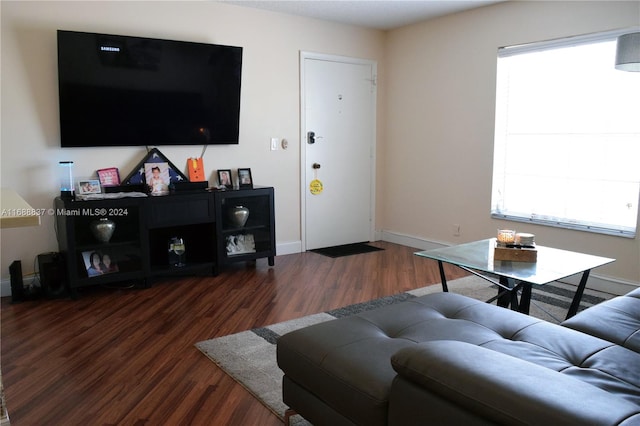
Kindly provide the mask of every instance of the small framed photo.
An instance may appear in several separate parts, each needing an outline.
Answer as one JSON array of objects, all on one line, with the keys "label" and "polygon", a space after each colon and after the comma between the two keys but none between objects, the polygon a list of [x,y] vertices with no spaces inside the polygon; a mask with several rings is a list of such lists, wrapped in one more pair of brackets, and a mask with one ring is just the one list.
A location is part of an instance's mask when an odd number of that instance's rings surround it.
[{"label": "small framed photo", "polygon": [[165,195],[169,193],[169,182],[170,184],[169,165],[167,162],[155,162],[151,163],[144,163],[145,176],[147,184],[151,190],[151,195]]},{"label": "small framed photo", "polygon": [[116,272],[119,272],[119,268],[112,253],[95,250],[82,252],[82,254],[88,278]]},{"label": "small framed photo", "polygon": [[229,189],[233,188],[233,185],[231,171],[230,169],[221,169],[217,171],[219,186],[224,188]]},{"label": "small framed photo", "polygon": [[239,168],[238,171],[238,176],[239,184],[240,188],[251,188],[253,187],[253,183],[252,179],[251,170],[250,168]]},{"label": "small framed photo", "polygon": [[82,195],[99,194],[101,193],[101,188],[100,181],[96,179],[80,179],[77,184],[78,188],[77,189],[77,193],[82,196]]},{"label": "small framed photo", "polygon": [[97,174],[102,187],[115,186],[119,185],[120,183],[119,171],[118,168],[113,167],[109,168],[101,169],[97,170]]}]

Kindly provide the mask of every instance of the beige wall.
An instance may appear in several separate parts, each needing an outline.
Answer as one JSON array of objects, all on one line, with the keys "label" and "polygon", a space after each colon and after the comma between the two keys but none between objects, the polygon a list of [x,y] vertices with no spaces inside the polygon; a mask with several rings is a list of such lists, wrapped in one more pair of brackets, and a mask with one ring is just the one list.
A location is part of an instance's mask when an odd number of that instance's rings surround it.
[{"label": "beige wall", "polygon": [[[144,148],[90,149],[60,149],[59,142],[55,29],[124,34],[244,46],[244,58],[240,146],[209,147],[203,161],[211,182],[216,168],[252,167],[255,183],[275,186],[278,248],[300,248],[299,107],[298,55],[300,50],[378,60],[378,170],[376,227],[384,238],[408,237],[408,241],[431,243],[458,243],[493,236],[495,229],[505,224],[489,218],[496,50],[499,46],[637,25],[640,20],[639,2],[509,2],[445,17],[386,33],[211,2],[1,2],[1,158],[0,185],[15,188],[33,207],[49,208],[58,189],[55,168],[59,160],[74,160],[78,176],[90,176],[98,168],[116,166],[126,175],[144,156]],[[525,229],[537,234],[539,243],[617,258],[617,263],[597,270],[598,274],[626,282],[640,282],[640,241],[532,226]],[[12,260],[22,260],[24,273],[31,272],[36,254],[57,250],[52,218],[44,215],[41,227],[1,230],[1,272],[5,280]],[[199,155],[202,147],[160,149],[177,167],[185,167],[186,158]],[[290,150],[269,151],[270,137],[287,138]],[[453,222],[462,225],[462,235],[454,238],[451,228]]]},{"label": "beige wall", "polygon": [[[234,45],[244,47],[240,141],[238,146],[209,146],[203,159],[210,183],[215,182],[215,169],[224,168],[251,167],[255,184],[275,186],[276,195],[276,225],[279,253],[300,249],[299,51],[307,51],[377,60],[382,68],[384,32],[370,30],[207,1],[107,2],[13,2],[1,1],[2,64],[1,167],[0,185],[14,189],[36,208],[49,208],[59,189],[56,170],[58,160],[73,160],[77,176],[90,176],[99,168],[117,166],[124,178],[146,154],[144,148],[118,148],[60,149],[59,144],[56,29],[133,35]],[[40,253],[58,250],[52,217],[44,215],[41,227],[1,230],[2,254],[1,268],[3,280],[8,277],[8,266],[14,260],[22,260],[23,273],[33,271],[33,259]],[[177,167],[186,172],[186,158],[200,155],[202,146],[159,148]],[[269,151],[270,137],[287,138],[289,150]]]},{"label": "beige wall", "polygon": [[[387,39],[387,94],[386,112],[387,126],[386,143],[381,154],[385,162],[382,172],[386,177],[386,190],[380,196],[384,201],[381,220],[385,229],[391,232],[449,244],[475,240],[493,236],[498,227],[513,227],[521,231],[534,233],[539,244],[616,258],[616,263],[594,270],[595,274],[640,284],[640,238],[631,239],[490,219],[490,213],[495,97],[496,52],[498,47],[640,25],[640,2],[536,2],[510,2],[478,9],[407,27],[391,32]],[[452,224],[461,224],[462,232],[458,238],[453,235]]]}]

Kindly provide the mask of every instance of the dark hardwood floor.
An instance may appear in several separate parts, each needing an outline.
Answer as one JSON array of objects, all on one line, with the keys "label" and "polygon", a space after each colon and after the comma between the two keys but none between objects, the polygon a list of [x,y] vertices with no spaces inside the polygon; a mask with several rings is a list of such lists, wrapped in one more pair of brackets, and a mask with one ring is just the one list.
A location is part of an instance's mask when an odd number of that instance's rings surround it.
[{"label": "dark hardwood floor", "polygon": [[[437,262],[413,256],[416,249],[385,242],[375,242],[383,251],[334,259],[311,253],[277,256],[275,267],[269,268],[265,259],[228,268],[216,277],[189,277],[156,282],[151,288],[114,289],[101,287],[81,290],[79,299],[42,300],[11,304],[9,298],[3,298],[1,304],[1,365],[5,396],[12,425],[281,425],[278,418],[195,348],[195,342],[279,322],[440,282]],[[448,278],[464,277],[464,271],[446,268]]]}]

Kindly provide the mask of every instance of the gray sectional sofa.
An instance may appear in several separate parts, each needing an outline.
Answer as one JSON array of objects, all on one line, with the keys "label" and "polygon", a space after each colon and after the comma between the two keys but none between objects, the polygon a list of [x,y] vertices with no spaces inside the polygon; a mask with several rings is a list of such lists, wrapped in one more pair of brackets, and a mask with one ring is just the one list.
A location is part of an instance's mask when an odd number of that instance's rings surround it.
[{"label": "gray sectional sofa", "polygon": [[348,317],[311,326],[283,335],[277,342],[277,361],[283,372],[283,397],[285,404],[315,425],[484,425],[488,424],[529,425],[640,425],[640,288],[624,296],[620,296],[590,308],[558,325],[452,293],[436,293]]}]

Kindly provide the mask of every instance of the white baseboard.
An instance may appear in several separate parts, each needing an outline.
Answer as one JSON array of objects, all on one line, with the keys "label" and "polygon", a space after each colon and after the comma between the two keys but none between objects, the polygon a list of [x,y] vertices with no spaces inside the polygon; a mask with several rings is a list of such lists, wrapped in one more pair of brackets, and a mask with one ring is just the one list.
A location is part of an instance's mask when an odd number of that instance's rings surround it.
[{"label": "white baseboard", "polygon": [[276,251],[277,255],[282,255],[293,254],[302,252],[302,241],[294,241],[292,242],[287,242],[279,244],[276,244]]},{"label": "white baseboard", "polygon": [[[8,297],[12,295],[11,290],[11,285],[10,278],[5,278],[0,281],[0,297]],[[23,285],[28,286],[32,285],[36,279],[35,274],[31,274],[23,276]]]},{"label": "white baseboard", "polygon": [[6,297],[11,296],[11,292],[10,281],[7,279],[3,279],[0,283],[0,297]]},{"label": "white baseboard", "polygon": [[[640,284],[614,278],[594,274],[590,274],[587,283],[587,288],[596,290],[615,295],[623,295],[639,287],[640,287]],[[564,279],[563,278],[562,282],[578,285],[581,278],[581,273]]]},{"label": "white baseboard", "polygon": [[429,240],[422,238],[409,235],[386,231],[378,231],[377,234],[380,235],[380,240],[415,248],[421,250],[428,250],[446,247],[451,245],[447,243]]}]

